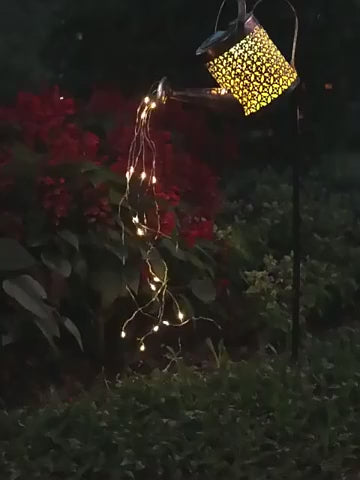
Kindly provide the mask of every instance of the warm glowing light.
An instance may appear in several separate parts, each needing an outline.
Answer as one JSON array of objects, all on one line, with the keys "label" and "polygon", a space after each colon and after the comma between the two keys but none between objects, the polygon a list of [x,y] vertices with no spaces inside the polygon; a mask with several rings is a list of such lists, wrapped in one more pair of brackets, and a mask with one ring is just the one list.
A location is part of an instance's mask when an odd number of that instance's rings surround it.
[{"label": "warm glowing light", "polygon": [[152,291],[156,291],[156,286],[154,284],[150,284],[150,287]]},{"label": "warm glowing light", "polygon": [[144,344],[141,344],[140,349],[141,352],[144,352],[146,348]]},{"label": "warm glowing light", "polygon": [[227,94],[227,90],[223,88],[220,90],[220,95],[226,95]]},{"label": "warm glowing light", "polygon": [[140,176],[140,177],[142,181],[146,179],[147,175],[145,171],[143,171]]},{"label": "warm glowing light", "polygon": [[181,322],[184,318],[184,312],[183,314],[180,310],[178,313],[178,318]]},{"label": "warm glowing light", "polygon": [[61,101],[65,99],[64,98],[63,96],[60,96],[60,99]]},{"label": "warm glowing light", "polygon": [[131,175],[133,175],[133,174],[135,170],[135,169],[132,165],[129,170]]},{"label": "warm glowing light", "polygon": [[142,118],[140,119],[145,120],[147,116],[147,111],[146,109],[142,112],[141,117]]},{"label": "warm glowing light", "polygon": [[153,330],[156,334],[158,332],[160,327],[157,325],[155,326],[154,326]]},{"label": "warm glowing light", "polygon": [[123,331],[121,333],[121,338],[124,338],[122,339],[126,338],[126,333],[127,332]]},{"label": "warm glowing light", "polygon": [[150,103],[150,99],[147,95],[144,99],[144,102],[146,105]]},{"label": "warm glowing light", "polygon": [[150,109],[155,109],[157,106],[156,102],[152,102],[150,106],[152,108]]},{"label": "warm glowing light", "polygon": [[138,236],[143,236],[145,235],[145,231],[141,228],[138,228],[136,233],[137,233]]},{"label": "warm glowing light", "polygon": [[209,71],[223,90],[232,94],[242,105],[245,115],[253,114],[276,99],[296,82],[298,78],[296,70],[286,60],[266,32],[260,25],[256,25],[251,33],[250,33],[238,43],[224,53],[207,63],[207,67]]},{"label": "warm glowing light", "polygon": [[152,179],[152,184],[156,184],[157,180],[155,176],[153,176]]},{"label": "warm glowing light", "polygon": [[138,215],[137,215],[133,217],[132,220],[134,224],[138,224],[139,223],[139,219]]},{"label": "warm glowing light", "polygon": [[156,275],[153,279],[155,283],[161,283],[161,281]]},{"label": "warm glowing light", "polygon": [[170,323],[169,322],[165,320],[166,321],[161,322],[166,326],[170,326]]}]

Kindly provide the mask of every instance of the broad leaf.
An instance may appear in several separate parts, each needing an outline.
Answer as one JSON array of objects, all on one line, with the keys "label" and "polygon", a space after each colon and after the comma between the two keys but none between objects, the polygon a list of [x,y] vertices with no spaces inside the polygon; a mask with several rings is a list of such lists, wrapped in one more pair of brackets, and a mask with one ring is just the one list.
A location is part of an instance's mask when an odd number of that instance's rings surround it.
[{"label": "broad leaf", "polygon": [[216,298],[216,291],[215,287],[213,283],[210,279],[196,279],[191,281],[190,287],[194,295],[204,303],[209,303],[213,302]]},{"label": "broad leaf", "polygon": [[36,263],[35,259],[21,246],[17,240],[9,238],[0,238],[0,271],[14,271],[25,270],[34,266]]},{"label": "broad leaf", "polygon": [[78,251],[79,251],[79,240],[77,235],[72,232],[68,230],[64,230],[58,233],[58,234],[60,238],[61,238],[75,249]]},{"label": "broad leaf", "polygon": [[153,272],[159,279],[164,280],[166,273],[166,265],[158,250],[154,247],[150,252],[148,256],[148,259],[151,265]]},{"label": "broad leaf", "polygon": [[62,317],[61,319],[64,326],[75,339],[77,342],[81,350],[83,351],[83,345],[81,336],[80,332],[77,327],[70,319],[66,317]]},{"label": "broad leaf", "polygon": [[135,295],[137,295],[139,290],[140,280],[140,272],[139,268],[133,266],[127,265],[125,269],[125,277],[127,285]]},{"label": "broad leaf", "polygon": [[180,260],[185,260],[186,256],[185,252],[176,245],[175,245],[174,241],[167,239],[163,239],[161,242],[161,246],[165,247],[172,255]]},{"label": "broad leaf", "polygon": [[127,295],[126,287],[126,283],[122,272],[113,271],[107,270],[99,271],[92,272],[90,281],[92,288],[96,291],[100,293],[103,307],[106,308],[110,307],[119,297],[123,297]]},{"label": "broad leaf", "polygon": [[56,317],[52,308],[43,302],[44,292],[41,286],[39,286],[35,280],[30,277],[24,275],[10,280],[4,280],[2,284],[4,291],[22,307],[33,315],[34,321],[52,346],[55,348],[53,341],[53,337],[59,337],[60,333]]},{"label": "broad leaf", "polygon": [[58,273],[67,279],[71,274],[72,268],[70,262],[65,258],[58,252],[48,250],[41,253],[41,258],[43,262],[49,269]]}]

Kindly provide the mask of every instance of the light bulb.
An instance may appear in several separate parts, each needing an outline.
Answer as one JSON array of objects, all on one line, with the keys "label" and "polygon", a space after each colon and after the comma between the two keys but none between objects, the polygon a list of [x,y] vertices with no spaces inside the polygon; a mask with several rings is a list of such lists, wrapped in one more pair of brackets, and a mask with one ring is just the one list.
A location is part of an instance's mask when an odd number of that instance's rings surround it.
[{"label": "light bulb", "polygon": [[149,104],[150,103],[150,99],[147,95],[144,99],[144,103],[147,104]]},{"label": "light bulb", "polygon": [[165,326],[169,326],[171,324],[169,322],[165,320],[165,321],[162,322]]},{"label": "light bulb", "polygon": [[181,322],[184,318],[184,315],[180,310],[178,313],[178,318]]},{"label": "light bulb", "polygon": [[155,283],[161,283],[161,281],[156,275],[153,279]]},{"label": "light bulb", "polygon": [[143,343],[140,347],[140,351],[143,352],[144,352],[146,348],[144,344]]},{"label": "light bulb", "polygon": [[135,170],[136,169],[132,166],[131,166],[129,171],[130,171],[131,176],[134,172]]},{"label": "light bulb", "polygon": [[157,180],[155,176],[153,176],[152,179],[152,184],[156,184]]},{"label": "light bulb", "polygon": [[154,284],[150,284],[150,287],[152,291],[156,291],[156,286]]},{"label": "light bulb", "polygon": [[125,339],[124,338],[126,337],[126,333],[127,332],[123,331],[121,333],[121,338]]},{"label": "light bulb", "polygon": [[154,326],[153,330],[156,334],[158,332],[160,327],[157,325],[155,326]]},{"label": "light bulb", "polygon": [[145,171],[143,171],[140,176],[141,180],[145,180],[146,176],[147,176]]},{"label": "light bulb", "polygon": [[157,107],[156,102],[152,102],[150,106],[152,108],[150,109],[155,109]]},{"label": "light bulb", "polygon": [[140,236],[144,236],[145,234],[144,230],[140,228],[138,228],[137,231],[137,235]]},{"label": "light bulb", "polygon": [[138,215],[137,215],[133,217],[132,220],[134,224],[138,224],[139,223],[139,219]]},{"label": "light bulb", "polygon": [[60,96],[60,99],[61,101],[65,99],[64,98],[63,96]]}]

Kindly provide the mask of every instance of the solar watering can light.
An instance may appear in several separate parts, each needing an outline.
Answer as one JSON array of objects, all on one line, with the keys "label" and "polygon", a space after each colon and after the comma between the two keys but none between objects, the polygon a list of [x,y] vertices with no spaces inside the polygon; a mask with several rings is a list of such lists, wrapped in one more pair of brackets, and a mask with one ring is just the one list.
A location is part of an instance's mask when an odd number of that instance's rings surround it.
[{"label": "solar watering can light", "polygon": [[[284,0],[294,13],[295,25],[291,57],[288,62],[254,15],[254,11],[263,0],[256,2],[251,12],[247,12],[245,0],[237,0],[237,18],[230,22],[226,30],[218,30],[219,22],[226,0],[222,1],[216,21],[214,33],[202,43],[195,52],[218,85],[213,88],[190,88],[177,91],[172,89],[166,77],[161,80],[144,100],[141,107],[144,119],[154,109],[170,100],[192,103],[220,110],[227,108],[236,109],[246,117],[264,110],[295,90],[300,81],[295,65],[295,59],[299,26],[296,12],[293,6],[288,0]],[[297,102],[297,95],[293,95],[294,112],[293,165],[293,302],[292,325],[292,358],[297,361],[299,349],[300,316],[300,190],[298,142],[299,134],[299,110]]]}]

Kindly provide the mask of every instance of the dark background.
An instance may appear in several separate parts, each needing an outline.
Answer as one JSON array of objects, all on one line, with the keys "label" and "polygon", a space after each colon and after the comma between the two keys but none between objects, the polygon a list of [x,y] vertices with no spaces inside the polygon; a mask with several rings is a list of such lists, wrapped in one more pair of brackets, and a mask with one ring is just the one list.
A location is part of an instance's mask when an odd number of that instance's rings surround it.
[{"label": "dark background", "polygon": [[[3,104],[11,102],[19,89],[38,91],[49,85],[58,84],[76,97],[87,97],[95,85],[115,86],[130,95],[146,92],[152,83],[167,74],[173,85],[178,87],[211,85],[211,78],[193,54],[198,45],[212,32],[220,0],[121,0],[1,0],[0,13],[0,99]],[[358,52],[360,36],[360,0],[292,0],[300,19],[300,31],[297,64],[305,88],[302,101],[305,118],[305,134],[314,156],[329,151],[359,148],[359,118],[360,95],[357,87],[358,69]],[[284,54],[289,55],[292,41],[293,21],[291,12],[283,0],[265,0],[257,12],[257,16]],[[229,0],[223,16],[224,24],[235,15],[237,2]],[[269,125],[269,119],[259,124],[252,122],[239,134],[248,138],[249,130],[260,127],[266,132]],[[284,128],[280,119],[271,118],[270,124],[275,136]],[[248,9],[254,2],[248,1]]]}]

